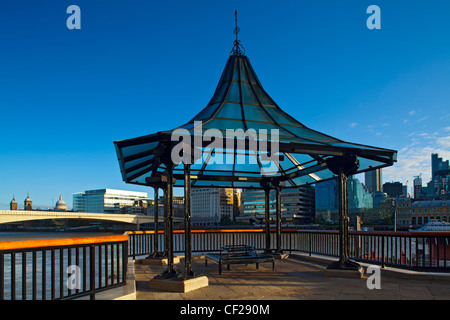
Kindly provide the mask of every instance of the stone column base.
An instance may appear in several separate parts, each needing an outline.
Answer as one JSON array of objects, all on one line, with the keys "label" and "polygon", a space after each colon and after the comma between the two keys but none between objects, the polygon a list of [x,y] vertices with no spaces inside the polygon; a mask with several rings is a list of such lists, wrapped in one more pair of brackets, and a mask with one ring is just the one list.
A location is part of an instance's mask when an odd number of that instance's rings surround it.
[{"label": "stone column base", "polygon": [[185,280],[181,278],[170,278],[166,279],[162,278],[154,278],[149,281],[149,288],[151,289],[163,291],[176,292],[184,293],[204,287],[208,286],[208,278],[205,276],[199,276],[192,278]]},{"label": "stone column base", "polygon": [[325,277],[346,278],[350,278],[357,279],[362,278],[362,277],[364,273],[364,269],[360,266],[359,269],[336,269],[328,268],[330,269],[325,269],[324,274]]},{"label": "stone column base", "polygon": [[[168,259],[165,257],[149,257],[138,261],[141,261],[141,264],[146,265],[167,265],[168,263]],[[173,263],[177,265],[180,261],[180,257],[175,256],[174,259]]]}]

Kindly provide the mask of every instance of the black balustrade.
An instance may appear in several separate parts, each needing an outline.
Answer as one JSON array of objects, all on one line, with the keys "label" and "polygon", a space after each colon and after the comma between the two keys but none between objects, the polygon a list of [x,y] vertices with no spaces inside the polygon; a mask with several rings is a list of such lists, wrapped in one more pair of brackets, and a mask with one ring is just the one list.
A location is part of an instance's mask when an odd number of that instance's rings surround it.
[{"label": "black balustrade", "polygon": [[80,298],[88,296],[91,300],[95,298],[96,293],[106,290],[125,285],[126,281],[128,258],[128,240],[96,243],[94,237],[91,243],[68,245],[48,245],[40,247],[0,249],[0,300],[59,300]]},{"label": "black balustrade", "polygon": [[[64,245],[47,245],[39,247],[0,248],[0,300],[48,300],[81,298],[87,296],[95,300],[95,293],[127,284],[126,283],[128,257],[139,258],[151,254],[155,249],[155,233],[151,231],[130,232],[119,241],[103,241],[96,244],[94,236],[88,243]],[[370,264],[422,271],[450,272],[450,233],[373,232],[349,231],[349,256],[352,260]],[[271,230],[269,241],[264,229],[213,229],[211,230],[191,230],[191,244],[193,253],[219,251],[222,246],[227,245],[247,244],[260,251],[265,251],[269,243],[271,249],[276,249],[279,242],[283,253],[301,253],[309,255],[321,255],[339,258],[339,231],[300,230],[284,229],[278,237],[275,230]],[[184,254],[185,250],[184,230],[173,230],[173,253]],[[161,230],[158,234],[159,252],[164,252],[164,234]]]},{"label": "black balustrade", "polygon": [[[435,233],[385,232],[349,231],[349,257],[353,260],[371,264],[423,271],[429,271],[450,272],[450,233]],[[281,234],[281,250],[286,253],[305,253],[311,255],[323,255],[333,257],[339,257],[339,231],[299,230],[285,230]],[[191,230],[191,236],[192,252],[196,253],[218,251],[223,245],[234,244],[250,244],[258,250],[264,251],[267,247],[265,230],[243,229],[226,230],[213,230]],[[142,231],[129,234],[129,254],[134,257],[151,254],[154,240],[154,233]],[[173,235],[174,253],[182,254],[184,250],[184,230],[175,230]],[[277,242],[275,230],[271,230],[270,245],[272,249],[276,249]],[[159,233],[160,240],[165,236]]]}]

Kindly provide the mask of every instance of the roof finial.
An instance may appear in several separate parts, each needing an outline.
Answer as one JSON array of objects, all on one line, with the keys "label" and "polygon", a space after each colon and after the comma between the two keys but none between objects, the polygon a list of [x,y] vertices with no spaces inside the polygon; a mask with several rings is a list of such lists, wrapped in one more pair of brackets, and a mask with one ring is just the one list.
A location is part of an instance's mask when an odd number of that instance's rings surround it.
[{"label": "roof finial", "polygon": [[238,40],[238,35],[240,31],[240,29],[237,24],[237,10],[235,10],[235,27],[233,31],[233,32],[236,36],[236,39],[235,39],[233,48],[231,54],[236,55],[244,55],[245,51],[245,50],[241,44],[239,38]]}]

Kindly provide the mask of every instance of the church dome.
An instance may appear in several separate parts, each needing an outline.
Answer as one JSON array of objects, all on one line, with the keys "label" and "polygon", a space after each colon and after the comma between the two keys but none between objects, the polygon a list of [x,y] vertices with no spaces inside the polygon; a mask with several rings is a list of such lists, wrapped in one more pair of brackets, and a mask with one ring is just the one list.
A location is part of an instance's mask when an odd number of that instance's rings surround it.
[{"label": "church dome", "polygon": [[67,211],[67,207],[66,203],[62,200],[62,195],[60,195],[60,197],[56,204],[55,209],[56,210],[63,211]]}]

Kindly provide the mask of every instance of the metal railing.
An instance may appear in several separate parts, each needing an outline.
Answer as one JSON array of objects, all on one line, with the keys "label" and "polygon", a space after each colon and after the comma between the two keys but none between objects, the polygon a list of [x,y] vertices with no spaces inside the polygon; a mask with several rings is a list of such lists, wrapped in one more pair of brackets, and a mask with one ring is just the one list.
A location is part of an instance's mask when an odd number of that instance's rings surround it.
[{"label": "metal railing", "polygon": [[128,239],[126,235],[118,236],[46,240],[6,242],[0,244],[0,300],[46,300],[73,299],[87,296],[95,300],[95,294],[105,290],[125,285],[128,259]]},{"label": "metal railing", "polygon": [[[72,299],[88,296],[94,300],[96,293],[126,284],[128,257],[148,255],[154,252],[155,235],[153,231],[134,231],[122,236],[7,242],[0,243],[0,300],[39,300]],[[349,253],[352,260],[374,264],[424,271],[450,272],[450,233],[373,232],[349,232]],[[219,251],[223,245],[249,244],[258,250],[266,249],[266,235],[264,229],[221,229],[217,230],[191,230],[192,252],[206,252]],[[335,231],[282,230],[280,248],[286,253],[303,253],[339,257],[339,233]],[[174,253],[184,253],[184,230],[175,230],[173,236]],[[164,252],[164,233],[158,233],[160,252]],[[276,234],[271,231],[271,249],[276,249]]]},{"label": "metal railing", "polygon": [[[352,260],[385,266],[424,271],[431,271],[450,272],[450,233],[385,232],[350,231],[349,236],[349,253]],[[284,252],[291,253],[298,252],[335,257],[339,257],[339,231],[297,230],[282,230],[280,247]],[[191,230],[192,252],[204,252],[219,251],[223,245],[234,244],[248,244],[259,250],[265,250],[265,231],[261,229],[240,229],[230,230],[225,229],[221,230]],[[148,255],[154,251],[154,231],[136,231],[128,233],[129,239],[128,248],[130,256],[134,257],[142,255]],[[184,230],[174,230],[174,253],[184,253]],[[160,231],[159,236],[159,251],[163,253],[164,235]],[[271,231],[271,250],[276,248],[276,242],[275,232]]]}]

